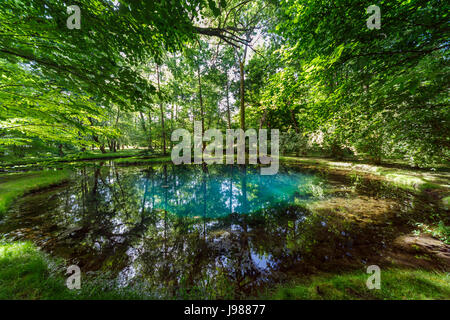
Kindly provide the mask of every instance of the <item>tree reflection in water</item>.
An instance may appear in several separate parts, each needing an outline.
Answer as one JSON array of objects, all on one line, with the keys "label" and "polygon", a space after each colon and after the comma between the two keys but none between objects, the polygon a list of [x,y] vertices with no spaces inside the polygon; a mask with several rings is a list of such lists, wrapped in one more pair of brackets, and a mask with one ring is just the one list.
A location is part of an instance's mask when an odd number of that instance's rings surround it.
[{"label": "tree reflection in water", "polygon": [[[190,296],[224,298],[237,298],[255,294],[262,286],[289,279],[293,274],[306,273],[333,268],[337,265],[361,263],[360,256],[370,257],[391,235],[380,231],[375,224],[364,227],[342,223],[330,212],[320,210],[314,213],[306,208],[306,203],[337,195],[331,191],[333,184],[351,186],[352,192],[345,187],[338,192],[350,195],[357,188],[357,195],[366,194],[372,196],[408,197],[377,186],[368,186],[364,180],[348,181],[341,177],[335,182],[331,176],[323,177],[283,165],[276,176],[260,176],[258,168],[246,166],[177,166],[161,164],[146,168],[108,166],[101,164],[80,169],[70,184],[24,197],[14,206],[0,230],[12,238],[31,239],[46,250],[79,265],[83,271],[106,271],[124,284],[145,283],[157,292],[174,297]],[[403,211],[395,208],[396,218]]]}]

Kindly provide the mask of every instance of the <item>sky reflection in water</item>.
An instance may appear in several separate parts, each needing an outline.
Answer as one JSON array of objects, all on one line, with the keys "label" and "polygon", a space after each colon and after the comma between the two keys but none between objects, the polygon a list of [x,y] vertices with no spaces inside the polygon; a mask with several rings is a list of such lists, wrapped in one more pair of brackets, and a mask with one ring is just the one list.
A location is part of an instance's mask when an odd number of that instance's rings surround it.
[{"label": "sky reflection in water", "polygon": [[[331,176],[324,177],[290,166],[282,166],[276,176],[260,176],[258,168],[218,165],[205,168],[195,166],[154,165],[150,167],[118,167],[103,165],[79,169],[71,182],[66,185],[29,195],[18,201],[0,227],[0,231],[14,239],[30,239],[52,254],[79,265],[83,272],[94,271],[109,272],[109,276],[120,280],[122,284],[145,283],[161,296],[184,298],[185,294],[198,294],[198,298],[240,298],[256,293],[261,286],[287,280],[292,276],[321,269],[334,268],[336,261],[344,259],[354,264],[371,258],[377,253],[378,244],[387,242],[389,236],[383,231],[392,230],[373,223],[363,227],[342,223],[327,211],[313,213],[304,205],[311,202],[338,199],[347,203],[352,199],[365,203],[372,198],[401,197],[390,190],[361,180],[335,179]],[[383,213],[384,220],[391,219],[391,211]],[[393,209],[392,214],[398,218],[400,211]],[[357,246],[364,248],[361,259]]]}]

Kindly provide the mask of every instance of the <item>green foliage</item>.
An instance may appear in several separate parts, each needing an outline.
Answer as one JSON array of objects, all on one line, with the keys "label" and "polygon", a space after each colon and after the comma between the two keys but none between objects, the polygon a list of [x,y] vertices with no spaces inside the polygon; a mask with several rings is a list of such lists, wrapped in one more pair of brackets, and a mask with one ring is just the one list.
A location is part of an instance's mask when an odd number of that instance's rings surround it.
[{"label": "green foliage", "polygon": [[172,157],[168,156],[155,156],[149,157],[145,156],[141,157],[140,157],[119,158],[114,160],[114,163],[121,165],[136,165],[154,163],[166,162],[170,162]]},{"label": "green foliage", "polygon": [[298,106],[301,111],[295,113],[301,128],[308,133],[317,130],[331,132],[340,138],[344,146],[355,148],[358,153],[367,155],[376,162],[386,157],[404,159],[415,165],[433,164],[449,157],[449,137],[445,133],[450,131],[448,125],[449,111],[447,86],[449,69],[448,64],[448,42],[444,31],[448,21],[448,5],[441,1],[379,1],[383,17],[381,30],[369,30],[366,26],[366,4],[347,0],[339,1],[335,4],[306,0],[290,0],[282,3],[280,22],[275,29],[287,42],[279,51],[286,66],[271,77],[264,94],[267,105],[281,113],[287,105]]},{"label": "green foliage", "polygon": [[[190,1],[121,1],[116,4],[110,1],[84,0],[75,3],[81,8],[81,29],[68,29],[65,23],[69,16],[66,3],[57,1],[29,0],[25,1],[5,0],[0,4],[0,152],[10,152],[13,148],[27,150],[37,138],[46,144],[57,144],[60,155],[66,146],[78,146],[82,149],[92,145],[99,147],[103,150],[106,143],[114,152],[122,143],[130,143],[130,137],[136,139],[129,111],[151,110],[156,90],[145,71],[145,65],[149,60],[159,61],[166,52],[180,49],[184,44],[195,39],[196,35],[192,21],[205,8],[211,7],[214,11],[218,10],[215,2],[202,0]],[[120,122],[119,117],[121,109],[122,114]]]},{"label": "green foliage", "polygon": [[308,139],[302,134],[297,133],[294,131],[288,131],[280,134],[280,153],[284,155],[287,154],[294,154],[297,156],[306,155],[308,150]]},{"label": "green foliage", "polygon": [[[0,152],[6,157],[21,157],[49,153],[57,155],[94,148],[113,153],[125,145],[147,147],[150,151],[163,149],[164,139],[170,150],[170,133],[177,128],[191,129],[194,120],[202,120],[207,128],[237,127],[243,114],[247,128],[278,128],[288,136],[294,131],[299,137],[308,137],[309,147],[326,155],[342,158],[355,154],[379,163],[386,159],[406,161],[414,166],[434,166],[450,158],[448,91],[448,4],[440,0],[378,1],[382,14],[381,30],[369,30],[366,25],[368,3],[341,0],[331,3],[313,0],[257,1],[164,0],[152,1],[78,1],[81,11],[81,29],[67,29],[66,22],[68,16],[66,4],[59,1],[27,0],[4,0],[0,8]],[[241,94],[240,62],[244,63],[244,89]],[[297,152],[291,142],[284,152]]]},{"label": "green foliage", "polygon": [[0,167],[1,169],[6,170],[13,168],[20,168],[24,169],[34,167],[38,167],[40,168],[45,167],[49,168],[54,167],[61,167],[61,164],[85,160],[104,160],[117,158],[130,157],[145,153],[147,150],[131,149],[124,150],[119,150],[115,152],[101,153],[99,150],[78,152],[70,152],[63,156],[56,156],[51,153],[48,153],[41,156],[28,156],[24,158],[16,159],[18,158],[11,158],[5,159],[5,161]]},{"label": "green foliage", "polygon": [[[56,279],[52,277],[48,277],[50,271],[45,257],[30,243],[16,243],[10,244],[3,242],[0,246],[0,299],[37,299],[48,298],[53,295],[61,295],[65,290],[63,284],[62,279]],[[40,288],[46,288],[45,292]]]}]

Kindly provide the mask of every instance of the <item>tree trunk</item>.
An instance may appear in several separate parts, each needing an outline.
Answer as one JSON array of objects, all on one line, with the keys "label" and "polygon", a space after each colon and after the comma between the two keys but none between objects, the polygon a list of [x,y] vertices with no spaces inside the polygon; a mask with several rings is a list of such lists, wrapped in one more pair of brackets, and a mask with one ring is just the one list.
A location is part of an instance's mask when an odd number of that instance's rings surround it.
[{"label": "tree trunk", "polygon": [[260,129],[262,129],[265,123],[268,110],[268,108],[265,108],[263,115],[260,120],[259,130]]},{"label": "tree trunk", "polygon": [[[106,154],[106,151],[104,145],[105,144],[102,144],[100,145],[99,139],[97,135],[93,134],[92,133],[92,138],[95,142],[99,144],[100,151],[104,154],[105,152]],[[94,124],[94,123],[91,117],[88,117],[88,119],[92,127]]]},{"label": "tree trunk", "polygon": [[[198,75],[199,93],[199,99],[201,116],[202,130],[202,136],[203,138],[205,128],[204,125],[204,115],[203,102],[202,93],[201,76],[200,71],[200,67],[198,64]],[[205,143],[203,140],[203,148],[205,148],[206,141]]]},{"label": "tree trunk", "polygon": [[147,132],[147,127],[145,123],[145,119],[143,113],[141,112],[139,112],[141,121],[141,125],[144,132],[148,134],[148,147],[150,151],[153,150],[151,143],[151,119],[149,114],[149,123],[148,130]]},{"label": "tree trunk", "polygon": [[226,96],[227,108],[227,112],[228,128],[231,129],[231,115],[229,99],[229,84],[228,75],[227,73],[226,90]]},{"label": "tree trunk", "polygon": [[244,90],[244,64],[241,60],[239,63],[240,69],[240,128],[245,131],[245,109]]},{"label": "tree trunk", "polygon": [[[173,127],[174,113],[174,104],[172,104],[171,107],[171,111],[170,128],[170,135],[173,131]],[[170,147],[172,150],[173,146],[173,142],[171,138],[170,140]]]},{"label": "tree trunk", "polygon": [[[165,134],[164,119],[163,104],[161,100],[160,102],[160,107],[161,119],[162,135],[163,153],[163,155],[166,155],[166,139]],[[159,69],[159,65],[157,65],[157,78],[158,90],[159,94],[161,92],[160,87],[160,80]]]},{"label": "tree trunk", "polygon": [[152,151],[154,150],[152,146],[152,128],[151,130],[152,124],[152,120],[150,112],[149,111],[148,118],[149,123],[148,126],[148,135],[149,143],[148,141],[149,146],[149,150]]},{"label": "tree trunk", "polygon": [[300,131],[297,121],[295,117],[295,115],[292,109],[290,109],[290,111],[291,119],[292,119],[295,131],[297,134],[301,132]]}]

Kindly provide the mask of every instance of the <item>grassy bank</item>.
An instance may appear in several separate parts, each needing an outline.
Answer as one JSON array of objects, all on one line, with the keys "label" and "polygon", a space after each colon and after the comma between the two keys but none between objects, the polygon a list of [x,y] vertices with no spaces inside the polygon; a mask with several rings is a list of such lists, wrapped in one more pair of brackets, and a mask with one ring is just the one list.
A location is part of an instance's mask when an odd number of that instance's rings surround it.
[{"label": "grassy bank", "polygon": [[0,176],[0,217],[5,213],[13,201],[19,197],[29,192],[59,184],[67,180],[70,175],[70,170],[59,170],[53,171],[41,171],[22,173],[17,173],[5,174]]},{"label": "grassy bank", "polygon": [[120,288],[105,280],[86,279],[82,274],[80,290],[69,290],[65,284],[66,279],[64,275],[65,269],[61,262],[57,262],[51,259],[32,244],[28,242],[20,242],[8,243],[4,241],[0,241],[0,299],[28,299],[26,300],[47,299],[141,299],[150,297],[136,289]]},{"label": "grassy bank", "polygon": [[[312,166],[327,169],[345,170],[350,172],[375,174],[383,177],[397,186],[403,188],[416,191],[422,191],[428,189],[439,189],[447,191],[442,201],[448,206],[450,202],[450,172],[443,171],[435,172],[429,170],[410,168],[411,169],[397,167],[393,164],[379,165],[374,165],[357,161],[336,161],[331,159],[304,157],[280,156],[280,162],[292,162],[307,166]],[[124,165],[143,164],[158,162],[164,162],[172,160],[170,155],[163,156],[158,154],[148,154],[145,150],[135,149],[127,149],[115,152],[101,153],[99,150],[70,154],[60,157],[56,156],[46,157],[28,157],[25,159],[16,159],[8,161],[3,161],[0,168],[24,168],[36,166],[49,167],[62,163],[66,163],[82,161],[105,160],[113,159],[115,163]]]},{"label": "grassy bank", "polygon": [[119,158],[131,157],[139,155],[145,155],[145,150],[133,149],[127,149],[114,152],[101,153],[100,151],[89,151],[70,154],[67,154],[63,156],[35,157],[27,157],[24,159],[4,159],[1,167],[4,168],[19,167],[42,166],[50,166],[54,164],[72,162],[80,161],[99,160],[106,160],[110,159]]},{"label": "grassy bank", "polygon": [[293,162],[308,166],[348,171],[353,172],[368,173],[384,177],[388,181],[399,187],[415,191],[422,191],[428,189],[441,189],[450,191],[450,172],[446,171],[441,168],[438,172],[430,170],[402,167],[388,164],[384,165],[376,165],[360,162],[362,161],[338,161],[330,159],[318,158],[307,158],[297,157],[281,156],[279,161],[286,162]]},{"label": "grassy bank", "polygon": [[119,158],[115,159],[114,162],[115,163],[119,165],[139,165],[144,164],[142,165],[153,163],[158,163],[171,161],[171,159],[170,155],[168,156],[164,156],[146,157],[142,157],[134,156],[136,157]]},{"label": "grassy bank", "polygon": [[272,299],[297,299],[320,300],[350,300],[361,299],[365,300],[372,299],[401,300],[444,299],[450,299],[450,274],[447,273],[418,270],[389,269],[385,270],[381,269],[380,285],[380,289],[375,289],[369,290],[365,284],[370,275],[363,272],[356,272],[340,275],[333,275],[315,276],[303,282],[278,287],[264,298]]}]

